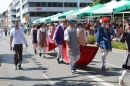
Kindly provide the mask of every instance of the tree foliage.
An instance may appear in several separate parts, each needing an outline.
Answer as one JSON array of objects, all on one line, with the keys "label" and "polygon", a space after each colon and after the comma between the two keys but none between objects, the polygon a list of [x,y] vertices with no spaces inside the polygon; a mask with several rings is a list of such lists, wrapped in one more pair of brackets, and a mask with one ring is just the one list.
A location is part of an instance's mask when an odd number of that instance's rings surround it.
[{"label": "tree foliage", "polygon": [[104,4],[110,2],[112,0],[93,0],[93,3],[90,5],[93,6],[100,3],[100,4]]}]

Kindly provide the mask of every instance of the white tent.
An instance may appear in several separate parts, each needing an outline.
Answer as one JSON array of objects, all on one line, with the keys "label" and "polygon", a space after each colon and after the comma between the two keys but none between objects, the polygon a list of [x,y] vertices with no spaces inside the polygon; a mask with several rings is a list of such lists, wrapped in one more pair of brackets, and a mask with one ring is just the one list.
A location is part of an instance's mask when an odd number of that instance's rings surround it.
[{"label": "white tent", "polygon": [[65,18],[60,18],[60,19],[57,17],[64,15],[65,15],[73,11],[74,10],[70,10],[70,11],[63,13],[62,14],[51,19],[51,21],[61,21]]},{"label": "white tent", "polygon": [[128,1],[124,0],[117,2],[116,1],[112,1],[104,5],[106,5],[106,6],[101,8],[94,11],[93,10],[93,14],[109,14],[113,13],[113,9],[124,4],[128,3]]},{"label": "white tent", "polygon": [[71,14],[72,15],[69,15],[65,18],[70,19],[76,19],[78,14],[82,13],[90,9],[92,7],[86,6],[88,7],[83,8],[76,12]]}]

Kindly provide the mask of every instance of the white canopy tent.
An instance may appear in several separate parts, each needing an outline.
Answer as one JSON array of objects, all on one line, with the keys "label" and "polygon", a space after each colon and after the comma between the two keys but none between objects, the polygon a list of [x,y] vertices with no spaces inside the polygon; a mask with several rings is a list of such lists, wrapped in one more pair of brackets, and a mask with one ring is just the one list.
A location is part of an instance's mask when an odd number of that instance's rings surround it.
[{"label": "white canopy tent", "polygon": [[65,18],[60,18],[60,19],[57,17],[64,15],[65,15],[73,11],[74,10],[70,10],[70,11],[63,13],[62,14],[51,19],[51,21],[61,21]]},{"label": "white canopy tent", "polygon": [[129,2],[125,0],[121,0],[123,1],[117,1],[119,2],[113,1],[112,1],[109,3],[105,4],[106,6],[101,8],[94,11],[92,12],[95,14],[112,14],[113,13],[113,9],[117,7],[125,4]]},{"label": "white canopy tent", "polygon": [[76,12],[71,14],[72,15],[69,15],[65,18],[70,19],[77,19],[77,15],[90,9],[92,7],[86,6],[88,7],[83,8]]}]

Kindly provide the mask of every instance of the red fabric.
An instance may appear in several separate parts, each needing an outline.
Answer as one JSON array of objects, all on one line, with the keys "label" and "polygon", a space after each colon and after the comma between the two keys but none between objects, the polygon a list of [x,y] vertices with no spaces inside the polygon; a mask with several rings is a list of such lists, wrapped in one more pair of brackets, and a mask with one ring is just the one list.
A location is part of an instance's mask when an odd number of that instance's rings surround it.
[{"label": "red fabric", "polygon": [[90,30],[90,24],[88,23],[86,27],[86,30]]},{"label": "red fabric", "polygon": [[57,47],[56,44],[53,43],[51,38],[49,43],[47,40],[47,43],[46,52],[48,52],[56,48]]},{"label": "red fabric", "polygon": [[111,21],[109,20],[111,19],[107,17],[103,17],[102,19],[102,23],[107,22]]},{"label": "red fabric", "polygon": [[[76,63],[76,64],[85,66],[86,65],[87,65],[92,61],[96,54],[98,50],[98,48],[93,46],[82,46],[80,47],[80,51],[81,53],[80,58]],[[63,46],[63,52],[64,60],[67,62],[65,63],[69,63],[69,57],[67,56],[66,45],[64,41]]]}]

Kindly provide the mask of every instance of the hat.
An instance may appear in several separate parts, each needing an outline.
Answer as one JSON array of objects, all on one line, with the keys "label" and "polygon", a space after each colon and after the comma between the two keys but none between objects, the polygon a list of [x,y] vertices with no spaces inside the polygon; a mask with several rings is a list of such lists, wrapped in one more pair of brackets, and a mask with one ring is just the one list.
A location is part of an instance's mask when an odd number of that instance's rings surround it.
[{"label": "hat", "polygon": [[82,23],[77,23],[77,26],[82,25]]},{"label": "hat", "polygon": [[102,23],[107,22],[111,21],[109,20],[111,19],[107,17],[103,17],[101,20]]},{"label": "hat", "polygon": [[78,22],[76,20],[70,19],[66,21],[69,23]]}]

